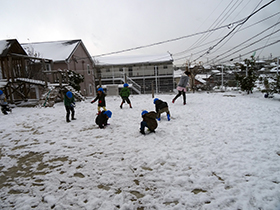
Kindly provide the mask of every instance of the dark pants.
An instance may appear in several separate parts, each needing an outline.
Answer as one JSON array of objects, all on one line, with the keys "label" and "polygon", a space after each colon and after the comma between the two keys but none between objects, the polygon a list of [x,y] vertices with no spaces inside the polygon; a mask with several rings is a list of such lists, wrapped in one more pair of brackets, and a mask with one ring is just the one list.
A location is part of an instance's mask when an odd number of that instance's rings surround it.
[{"label": "dark pants", "polygon": [[73,120],[75,112],[73,107],[69,106],[65,106],[66,112],[66,121],[70,121],[69,116],[70,118],[70,110],[71,112],[71,116]]},{"label": "dark pants", "polygon": [[140,124],[141,128],[140,126],[140,131],[144,132],[146,126],[148,128],[147,122],[146,121],[142,121]]},{"label": "dark pants", "polygon": [[130,104],[131,103],[128,97],[122,97],[122,103],[128,102],[126,103]]},{"label": "dark pants", "polygon": [[183,95],[183,102],[186,103],[186,95],[184,91],[179,91],[178,93],[173,100],[174,101],[179,97],[182,95]]},{"label": "dark pants", "polygon": [[8,105],[1,105],[1,110],[3,114],[7,115],[8,114],[7,111],[11,111]]}]

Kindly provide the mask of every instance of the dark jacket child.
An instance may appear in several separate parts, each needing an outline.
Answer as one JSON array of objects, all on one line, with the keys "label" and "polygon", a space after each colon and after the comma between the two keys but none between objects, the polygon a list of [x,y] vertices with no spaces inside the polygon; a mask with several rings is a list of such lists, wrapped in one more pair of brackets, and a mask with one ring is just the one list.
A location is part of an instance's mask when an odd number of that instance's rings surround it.
[{"label": "dark jacket child", "polygon": [[181,75],[181,76],[180,80],[176,89],[178,90],[178,93],[172,101],[173,104],[179,96],[183,95],[183,104],[186,105],[186,86],[187,86],[189,82],[189,78],[191,74],[190,72],[186,71]]},{"label": "dark jacket child", "polygon": [[158,125],[156,119],[156,112],[153,111],[149,112],[145,110],[141,113],[143,120],[140,124],[140,133],[145,135],[145,127],[147,127],[150,131],[151,132],[155,132],[155,128],[156,129]]},{"label": "dark jacket child", "polygon": [[103,110],[96,118],[95,123],[96,121],[96,123],[101,129],[108,125],[107,120],[108,122],[109,117],[110,119],[112,115],[112,112],[109,110],[105,111]]},{"label": "dark jacket child", "polygon": [[104,92],[103,88],[99,88],[97,94],[96,98],[90,102],[93,103],[98,100],[98,114],[102,113],[101,112],[101,108],[105,111],[107,111],[106,107],[106,103],[105,100],[106,94]]},{"label": "dark jacket child", "polygon": [[170,120],[170,114],[167,102],[165,102],[157,98],[155,98],[154,101],[156,111],[157,115],[157,120],[159,121],[161,120],[160,116],[162,115],[160,114],[166,112],[167,114],[167,118],[169,122]]},{"label": "dark jacket child", "polygon": [[5,95],[1,89],[0,92],[0,102],[1,110],[4,115],[7,115],[9,110],[10,113],[12,111],[11,108],[10,108]]},{"label": "dark jacket child", "polygon": [[120,95],[122,98],[122,102],[120,106],[121,109],[122,107],[122,106],[126,101],[129,105],[131,109],[132,107],[130,99],[129,101],[130,91],[128,87],[128,85],[126,82],[123,86],[124,88],[120,91]]},{"label": "dark jacket child", "polygon": [[70,122],[69,116],[70,118],[70,111],[71,113],[71,118],[72,120],[76,120],[76,118],[74,118],[75,112],[74,108],[75,106],[75,100],[73,95],[72,92],[69,91],[65,94],[64,99],[64,103],[66,111],[66,122]]}]

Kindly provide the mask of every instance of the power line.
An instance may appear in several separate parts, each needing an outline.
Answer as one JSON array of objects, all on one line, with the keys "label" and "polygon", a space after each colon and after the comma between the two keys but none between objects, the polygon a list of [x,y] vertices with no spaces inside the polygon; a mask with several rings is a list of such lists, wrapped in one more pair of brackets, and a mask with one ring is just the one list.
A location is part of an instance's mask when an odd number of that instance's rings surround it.
[{"label": "power line", "polygon": [[195,61],[204,56],[207,54],[209,54],[211,50],[212,50],[224,40],[232,33],[234,32],[237,27],[241,26],[249,20],[250,18],[261,10],[268,6],[269,5],[276,0],[273,0],[271,1],[260,8],[254,12],[250,14],[246,19],[245,17],[245,20],[238,24],[227,34],[218,42],[213,46],[209,48],[210,49],[203,54],[194,60]]},{"label": "power line", "polygon": [[[274,14],[265,18],[243,28],[237,31],[240,32],[246,30],[250,28],[267,20],[274,17],[275,16],[280,14],[280,12],[278,12]],[[212,43],[221,39],[221,37],[216,39],[199,46],[191,48],[187,50],[182,51],[177,53],[173,53],[173,56],[179,56],[183,54],[185,54],[189,51],[194,50],[201,47]],[[200,52],[192,53],[192,55],[194,55],[199,54],[210,48],[207,48],[203,50],[198,51]],[[177,61],[185,58],[190,56],[191,55],[188,55],[174,59],[175,60]],[[236,49],[236,45],[234,48],[230,49],[227,53],[235,49]],[[250,40],[250,39],[244,42],[244,43]],[[267,30],[270,28],[265,29]],[[240,46],[239,44],[237,47]],[[274,26],[273,24],[272,28]]]},{"label": "power line", "polygon": [[172,39],[171,39],[164,41],[158,42],[151,44],[141,46],[127,49],[118,51],[115,51],[110,53],[106,53],[98,55],[92,56],[95,57],[99,57],[107,55],[117,54],[130,51],[136,50],[140,49],[154,46],[176,41],[183,39],[188,38],[202,34],[207,33],[214,31],[216,31],[223,28],[227,28],[232,25],[234,25],[242,21],[247,18],[244,18],[238,21],[233,22],[223,26],[208,30],[184,36]]}]

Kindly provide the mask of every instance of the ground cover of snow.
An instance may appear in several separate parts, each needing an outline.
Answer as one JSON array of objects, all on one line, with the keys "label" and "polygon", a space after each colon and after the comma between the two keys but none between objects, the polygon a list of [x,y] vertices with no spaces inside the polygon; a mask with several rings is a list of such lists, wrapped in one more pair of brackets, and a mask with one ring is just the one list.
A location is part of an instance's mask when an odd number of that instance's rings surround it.
[{"label": "ground cover of snow", "polygon": [[70,123],[65,123],[65,111],[63,103],[56,104],[54,108],[14,108],[12,114],[5,116],[1,114],[0,140],[0,209],[58,209],[83,209],[87,210],[98,209],[139,209],[211,209],[274,210],[280,208],[280,100],[266,99],[259,93],[245,95],[235,92],[228,93],[196,93],[187,95],[187,105],[183,107],[182,96],[174,104],[170,103],[175,94],[155,95],[159,98],[168,102],[172,117],[168,122],[164,113],[155,134],[151,133],[144,136],[138,133],[142,110],[154,111],[153,98],[149,95],[134,95],[130,97],[134,109],[129,109],[127,104],[120,110],[121,99],[116,96],[106,96],[107,107],[113,114],[106,129],[99,129],[94,123],[98,104],[90,104],[91,99],[76,103],[76,114],[77,120]]}]

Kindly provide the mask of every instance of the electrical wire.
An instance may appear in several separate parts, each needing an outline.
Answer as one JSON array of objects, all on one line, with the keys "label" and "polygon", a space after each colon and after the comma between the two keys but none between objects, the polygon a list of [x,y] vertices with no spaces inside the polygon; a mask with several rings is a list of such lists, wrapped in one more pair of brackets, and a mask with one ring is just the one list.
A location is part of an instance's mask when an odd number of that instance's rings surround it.
[{"label": "electrical wire", "polygon": [[210,53],[211,49],[212,50],[222,42],[232,33],[236,30],[237,27],[241,26],[245,23],[253,16],[260,11],[269,5],[276,0],[273,0],[268,3],[264,5],[260,8],[249,15],[245,20],[238,24],[227,34],[219,41],[213,46],[210,47],[208,51],[207,51],[203,54],[198,57],[193,61],[195,61]]}]

